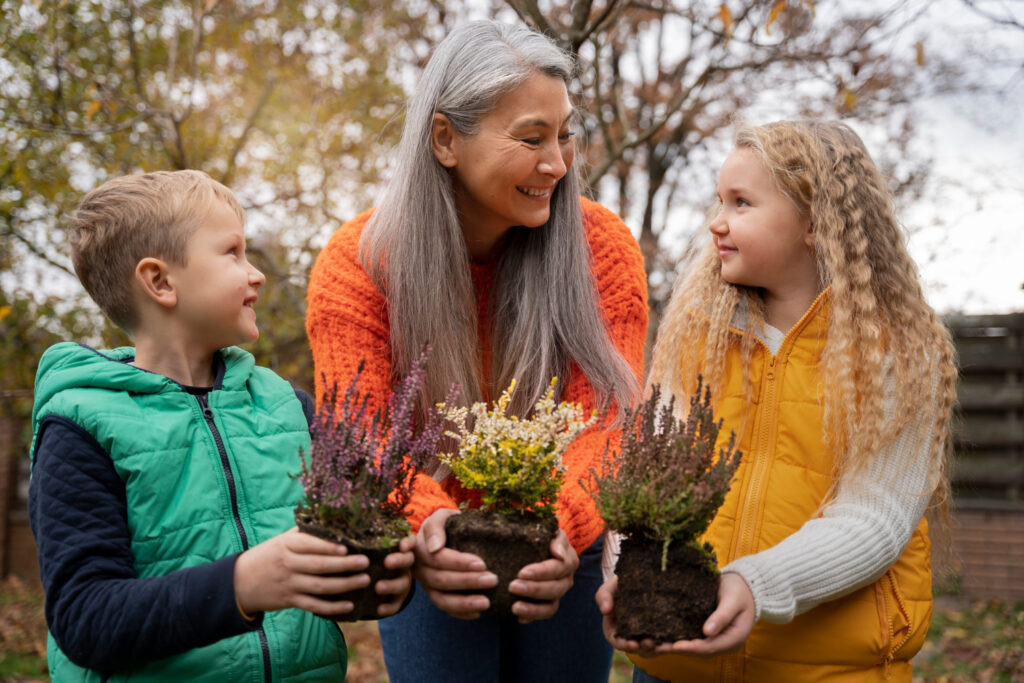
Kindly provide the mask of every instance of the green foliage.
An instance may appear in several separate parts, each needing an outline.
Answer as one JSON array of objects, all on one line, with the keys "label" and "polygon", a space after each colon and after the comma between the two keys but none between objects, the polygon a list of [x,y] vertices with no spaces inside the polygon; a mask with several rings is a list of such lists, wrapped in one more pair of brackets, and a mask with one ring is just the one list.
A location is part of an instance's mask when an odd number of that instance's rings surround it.
[{"label": "green foliage", "polygon": [[635,535],[662,543],[664,568],[669,545],[676,542],[693,543],[698,550],[707,551],[694,540],[705,531],[724,499],[740,460],[740,452],[734,448],[734,434],[730,434],[728,443],[716,449],[722,422],[714,419],[710,393],[699,378],[696,393],[690,398],[688,414],[683,421],[674,417],[674,397],[663,403],[659,387],[655,385],[649,398],[627,414],[618,453],[606,449],[600,473],[591,468],[588,478],[580,480],[580,484],[594,499],[602,516],[609,527],[628,536]]},{"label": "green foliage", "polygon": [[[553,398],[556,379],[552,379],[548,391],[535,406],[531,418],[522,419],[504,414],[515,387],[514,380],[489,412],[485,403],[476,403],[469,409],[440,404],[439,409],[444,416],[456,423],[459,431],[446,433],[459,440],[458,452],[440,455],[441,461],[450,467],[462,487],[479,493],[481,509],[508,515],[531,514],[541,518],[555,517],[555,501],[564,480],[565,467],[560,456],[578,434],[596,421],[596,415],[586,419],[580,406],[569,403],[555,403]],[[472,415],[473,430],[467,428],[467,418]]]},{"label": "green foliage", "polygon": [[[198,168],[231,187],[247,209],[257,266],[267,269],[268,281],[257,308],[264,321],[261,340],[252,348],[257,360],[311,390],[313,373],[303,324],[306,275],[323,237],[346,217],[369,205],[401,126],[388,123],[401,117],[408,65],[420,62],[432,42],[425,33],[436,22],[434,6],[361,0],[274,2],[155,0],[151,2],[0,2],[0,268],[13,297],[42,299],[57,292],[94,329],[105,325],[74,279],[63,231],[66,217],[84,193],[111,177],[133,172]],[[22,361],[41,355],[42,347],[24,347]],[[50,329],[52,320],[37,321]]]}]

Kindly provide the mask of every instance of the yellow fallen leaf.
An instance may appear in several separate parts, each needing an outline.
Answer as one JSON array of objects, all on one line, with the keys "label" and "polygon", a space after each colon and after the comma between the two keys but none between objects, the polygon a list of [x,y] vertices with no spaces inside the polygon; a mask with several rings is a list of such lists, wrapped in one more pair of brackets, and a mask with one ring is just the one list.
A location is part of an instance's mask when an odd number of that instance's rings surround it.
[{"label": "yellow fallen leaf", "polygon": [[786,8],[787,4],[785,0],[781,0],[771,9],[765,28],[766,34],[770,35],[770,27],[775,22],[782,11]]},{"label": "yellow fallen leaf", "polygon": [[726,5],[722,3],[719,9],[719,17],[723,24],[724,32],[729,39],[733,32],[734,19],[732,14]]}]

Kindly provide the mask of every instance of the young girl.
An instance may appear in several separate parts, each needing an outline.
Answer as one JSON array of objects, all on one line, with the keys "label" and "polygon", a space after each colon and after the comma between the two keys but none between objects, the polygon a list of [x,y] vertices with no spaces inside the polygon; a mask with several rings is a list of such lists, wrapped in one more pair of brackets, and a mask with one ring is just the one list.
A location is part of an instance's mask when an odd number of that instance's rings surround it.
[{"label": "young girl", "polygon": [[704,624],[705,639],[659,645],[617,639],[609,616],[616,584],[613,577],[597,593],[607,636],[618,648],[655,657],[635,657],[635,681],[830,681],[911,680],[911,660],[926,638],[932,607],[928,528],[923,515],[933,497],[942,520],[948,520],[946,462],[956,374],[953,348],[946,329],[925,301],[883,178],[857,135],[843,123],[781,122],[741,130],[720,172],[717,205],[706,250],[676,290],[658,335],[650,379],[683,398],[694,390],[698,372],[711,384],[717,415],[736,433],[743,456],[733,486],[707,533],[723,569],[718,607]]}]

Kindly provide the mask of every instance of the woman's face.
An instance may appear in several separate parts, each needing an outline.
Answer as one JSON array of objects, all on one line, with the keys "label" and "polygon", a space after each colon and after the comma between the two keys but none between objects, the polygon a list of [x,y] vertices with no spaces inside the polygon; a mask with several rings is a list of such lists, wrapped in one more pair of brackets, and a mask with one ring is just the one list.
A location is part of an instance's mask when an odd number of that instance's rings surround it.
[{"label": "woman's face", "polygon": [[435,115],[434,150],[438,160],[452,171],[462,229],[471,254],[476,260],[491,257],[499,239],[513,226],[539,227],[547,222],[554,188],[574,161],[574,146],[570,124],[573,112],[564,82],[559,78],[538,73],[499,99],[493,111],[483,118],[476,135],[464,136],[450,129],[445,135],[444,126],[451,127],[444,115]]}]

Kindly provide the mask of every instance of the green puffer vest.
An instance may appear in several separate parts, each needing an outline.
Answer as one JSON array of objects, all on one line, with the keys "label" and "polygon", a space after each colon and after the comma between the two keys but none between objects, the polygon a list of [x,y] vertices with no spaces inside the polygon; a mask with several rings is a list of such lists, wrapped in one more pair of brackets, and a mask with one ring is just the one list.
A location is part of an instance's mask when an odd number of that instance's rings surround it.
[{"label": "green puffer vest", "polygon": [[[256,367],[252,355],[233,346],[220,352],[226,366],[222,386],[200,399],[165,377],[141,370],[121,361],[135,357],[131,346],[100,352],[75,344],[63,343],[50,348],[41,359],[37,375],[33,428],[36,433],[41,418],[55,414],[68,418],[88,431],[109,455],[125,486],[132,554],[138,578],[165,575],[179,569],[210,562],[262,542],[290,528],[302,488],[292,476],[299,471],[298,450],[310,448],[307,421],[290,385],[267,368]],[[264,681],[268,666],[271,681],[342,681],[346,671],[348,653],[339,627],[302,610],[288,609],[264,614],[262,628],[107,678],[71,663],[50,636],[47,649],[53,681]],[[204,417],[203,400],[209,403]]]}]

